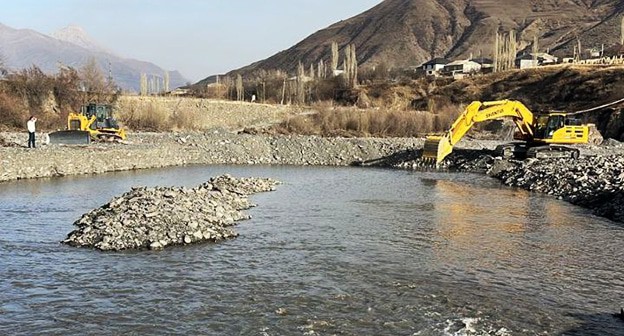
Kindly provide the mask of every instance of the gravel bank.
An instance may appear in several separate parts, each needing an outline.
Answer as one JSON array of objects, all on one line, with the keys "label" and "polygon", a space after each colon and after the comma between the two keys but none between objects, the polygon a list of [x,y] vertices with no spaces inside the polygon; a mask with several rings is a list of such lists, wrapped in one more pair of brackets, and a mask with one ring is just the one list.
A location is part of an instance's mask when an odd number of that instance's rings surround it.
[{"label": "gravel bank", "polygon": [[219,132],[175,134],[171,133],[143,133],[130,135],[130,144],[94,144],[87,146],[41,146],[33,150],[22,147],[23,134],[4,133],[0,135],[11,147],[0,147],[0,181],[84,174],[196,164],[245,164],[280,165],[318,165],[347,166],[356,162],[379,161],[408,149],[422,147],[422,139],[363,139],[323,138],[311,136],[275,136],[236,134],[224,131]]},{"label": "gravel bank", "polygon": [[235,222],[251,218],[241,211],[254,206],[248,199],[249,194],[274,190],[278,182],[270,179],[248,178],[235,178],[225,175],[211,179],[207,182],[192,189],[175,187],[135,188],[101,207],[84,214],[74,225],[79,227],[69,234],[64,243],[72,246],[93,248],[105,251],[115,251],[133,249],[161,249],[168,246],[193,244],[207,241],[214,242],[238,236],[232,228]]},{"label": "gravel bank", "polygon": [[[569,159],[528,159],[523,161],[513,160],[504,160],[499,157],[495,157],[493,151],[488,149],[477,150],[459,149],[453,152],[442,164],[442,168],[451,171],[478,173],[484,173],[499,180],[505,185],[524,189],[529,191],[543,193],[585,208],[592,210],[594,214],[619,222],[624,223],[624,150],[618,142],[610,141],[605,146],[597,147],[586,146],[582,149],[583,156],[577,160]],[[392,167],[402,169],[422,169],[422,162],[418,159],[396,163]]]},{"label": "gravel bank", "polygon": [[575,161],[562,159],[514,161],[506,163],[500,161],[493,165],[489,171],[490,175],[501,180],[505,185],[517,187],[536,192],[548,194],[577,205],[590,209],[597,215],[620,222],[624,222],[624,156],[618,155],[600,156],[585,157]]}]

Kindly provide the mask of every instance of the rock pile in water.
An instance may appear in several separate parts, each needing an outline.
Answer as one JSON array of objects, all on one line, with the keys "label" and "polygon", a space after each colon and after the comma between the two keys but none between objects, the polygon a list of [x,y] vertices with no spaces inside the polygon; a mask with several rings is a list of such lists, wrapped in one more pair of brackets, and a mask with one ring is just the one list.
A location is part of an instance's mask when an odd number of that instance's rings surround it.
[{"label": "rock pile in water", "polygon": [[541,160],[531,159],[523,161],[513,161],[504,168],[496,172],[490,171],[490,175],[500,179],[504,184],[550,195],[593,210],[596,214],[624,223],[624,157],[614,155],[612,156],[595,156],[581,158],[577,160],[565,159],[547,159]]},{"label": "rock pile in water", "polygon": [[90,247],[105,251],[114,251],[132,249],[159,249],[174,245],[184,245],[207,241],[214,242],[238,236],[231,227],[238,221],[251,218],[241,211],[254,206],[248,199],[248,195],[256,193],[275,190],[278,182],[271,179],[249,178],[234,178],[228,175],[213,178],[195,188],[175,187],[135,188],[101,207],[87,213],[74,223],[78,228],[69,234],[64,243],[78,247]]}]

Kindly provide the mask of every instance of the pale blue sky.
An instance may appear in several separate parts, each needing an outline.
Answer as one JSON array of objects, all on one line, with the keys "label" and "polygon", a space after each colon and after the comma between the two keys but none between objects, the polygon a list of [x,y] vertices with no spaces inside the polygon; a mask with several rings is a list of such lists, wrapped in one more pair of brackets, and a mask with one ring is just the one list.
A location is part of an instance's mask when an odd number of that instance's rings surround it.
[{"label": "pale blue sky", "polygon": [[122,56],[150,61],[169,70],[178,69],[190,80],[197,80],[213,74],[222,73],[270,56],[293,45],[314,32],[336,22],[356,15],[378,4],[382,0],[0,0],[0,22],[14,28],[29,28],[48,34],[70,24],[80,25],[100,44]]}]

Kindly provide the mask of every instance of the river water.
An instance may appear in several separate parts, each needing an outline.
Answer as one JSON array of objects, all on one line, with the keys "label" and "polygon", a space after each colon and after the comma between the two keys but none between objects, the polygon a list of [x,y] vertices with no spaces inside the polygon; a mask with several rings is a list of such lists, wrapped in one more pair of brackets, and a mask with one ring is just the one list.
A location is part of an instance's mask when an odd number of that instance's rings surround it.
[{"label": "river water", "polygon": [[[191,167],[5,183],[0,184],[0,335],[83,335],[88,334],[187,335],[624,335],[624,323],[610,315],[624,306],[624,227],[591,215],[586,211],[555,199],[499,186],[499,182],[480,175],[411,172],[348,168],[243,167]],[[106,253],[58,244],[73,229],[72,224],[79,216],[137,185],[196,185],[224,172],[237,176],[271,177],[285,182],[276,191],[251,197],[260,206],[249,211],[254,219],[238,224],[239,238],[222,243],[178,247],[160,251]]]}]

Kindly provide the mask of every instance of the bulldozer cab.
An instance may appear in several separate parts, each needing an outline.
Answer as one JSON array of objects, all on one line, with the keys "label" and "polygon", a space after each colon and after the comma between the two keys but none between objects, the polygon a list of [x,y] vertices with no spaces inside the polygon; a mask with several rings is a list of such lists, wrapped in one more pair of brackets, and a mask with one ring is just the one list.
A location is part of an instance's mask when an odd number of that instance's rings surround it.
[{"label": "bulldozer cab", "polygon": [[89,119],[95,116],[95,121],[90,128],[94,130],[99,129],[115,129],[119,128],[118,124],[113,117],[112,109],[112,105],[91,103],[82,107],[82,114]]}]

